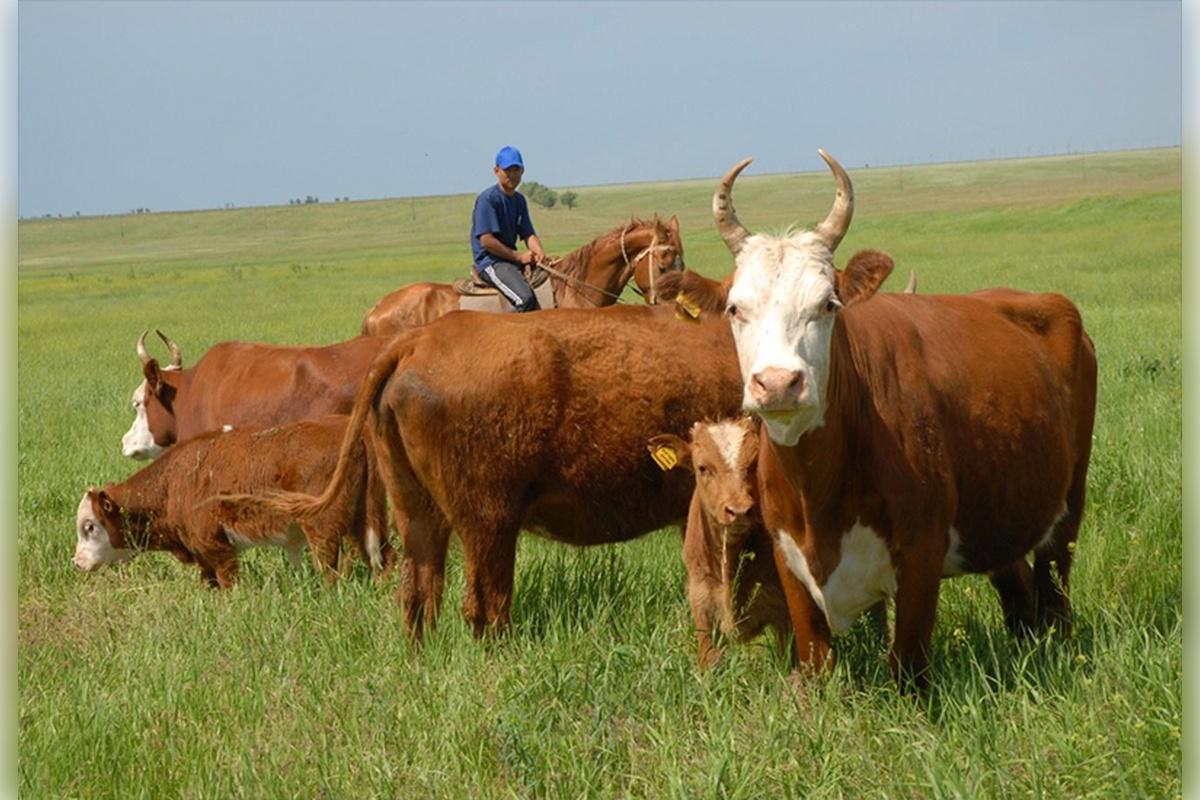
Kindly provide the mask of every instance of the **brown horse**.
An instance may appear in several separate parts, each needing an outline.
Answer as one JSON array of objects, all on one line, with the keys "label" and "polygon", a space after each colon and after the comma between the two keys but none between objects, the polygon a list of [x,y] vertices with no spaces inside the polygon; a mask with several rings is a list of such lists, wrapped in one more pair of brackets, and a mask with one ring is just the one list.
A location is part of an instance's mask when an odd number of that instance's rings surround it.
[{"label": "brown horse", "polygon": [[[634,219],[573,251],[558,261],[550,261],[549,282],[552,293],[552,306],[558,308],[587,308],[611,305],[617,301],[624,286],[632,277],[647,303],[656,303],[656,282],[665,273],[684,270],[683,249],[677,216],[664,223],[656,215],[649,221]],[[507,309],[501,296],[463,297],[448,283],[419,282],[394,290],[376,303],[363,320],[362,334],[371,336],[392,335],[410,326],[425,324],[454,310],[468,309],[498,312]],[[543,308],[550,306],[538,292]]]}]

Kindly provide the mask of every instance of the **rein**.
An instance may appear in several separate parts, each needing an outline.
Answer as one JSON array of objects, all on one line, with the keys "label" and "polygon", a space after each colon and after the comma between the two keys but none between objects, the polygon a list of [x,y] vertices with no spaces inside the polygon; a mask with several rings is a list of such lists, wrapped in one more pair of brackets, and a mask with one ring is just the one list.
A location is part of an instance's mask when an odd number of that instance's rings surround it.
[{"label": "rein", "polygon": [[[537,266],[552,276],[557,278],[568,284],[572,285],[577,288],[586,288],[598,292],[603,295],[614,299],[616,303],[622,303],[620,295],[610,292],[600,287],[590,284],[583,280],[555,268],[546,263],[542,263]],[[554,265],[562,262],[562,257],[551,260]]]}]

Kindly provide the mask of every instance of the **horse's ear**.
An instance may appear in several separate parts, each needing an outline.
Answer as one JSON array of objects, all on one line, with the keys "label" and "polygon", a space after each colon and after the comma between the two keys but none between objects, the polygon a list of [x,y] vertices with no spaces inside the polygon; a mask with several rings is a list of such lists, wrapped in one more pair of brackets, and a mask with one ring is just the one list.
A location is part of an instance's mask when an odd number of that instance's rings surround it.
[{"label": "horse's ear", "polygon": [[667,224],[668,226],[675,234],[677,237],[679,234],[679,223],[677,215],[673,215],[670,219]]}]

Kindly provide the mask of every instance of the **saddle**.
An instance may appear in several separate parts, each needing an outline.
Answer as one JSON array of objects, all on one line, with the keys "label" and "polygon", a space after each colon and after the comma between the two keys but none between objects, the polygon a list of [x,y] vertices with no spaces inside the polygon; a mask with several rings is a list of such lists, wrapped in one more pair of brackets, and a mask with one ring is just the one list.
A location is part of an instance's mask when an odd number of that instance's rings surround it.
[{"label": "saddle", "polygon": [[[452,287],[457,294],[464,296],[490,296],[499,294],[498,290],[486,282],[480,277],[472,266],[470,270],[470,277],[457,279],[452,282]],[[530,287],[535,290],[543,284],[549,278],[549,273],[539,267],[533,267],[532,276],[528,276]]]}]

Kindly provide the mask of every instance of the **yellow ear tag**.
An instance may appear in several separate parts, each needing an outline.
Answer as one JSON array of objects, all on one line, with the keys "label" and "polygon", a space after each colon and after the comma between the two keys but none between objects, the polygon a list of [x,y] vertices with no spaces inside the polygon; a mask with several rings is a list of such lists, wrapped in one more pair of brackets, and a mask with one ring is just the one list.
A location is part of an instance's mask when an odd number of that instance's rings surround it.
[{"label": "yellow ear tag", "polygon": [[654,461],[659,466],[661,470],[666,471],[675,467],[678,463],[677,455],[673,449],[664,445],[660,445],[651,454]]},{"label": "yellow ear tag", "polygon": [[[698,304],[694,301],[685,293],[681,293],[676,296],[675,302],[677,308],[676,315],[679,319],[687,321],[699,321],[701,310]],[[678,312],[681,310],[686,313],[686,317]]]}]

